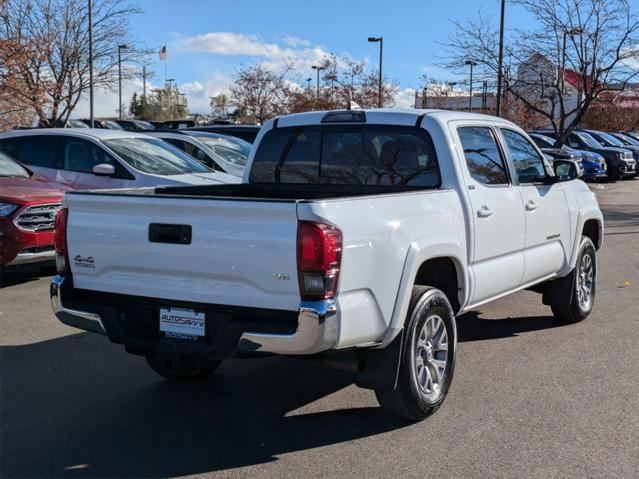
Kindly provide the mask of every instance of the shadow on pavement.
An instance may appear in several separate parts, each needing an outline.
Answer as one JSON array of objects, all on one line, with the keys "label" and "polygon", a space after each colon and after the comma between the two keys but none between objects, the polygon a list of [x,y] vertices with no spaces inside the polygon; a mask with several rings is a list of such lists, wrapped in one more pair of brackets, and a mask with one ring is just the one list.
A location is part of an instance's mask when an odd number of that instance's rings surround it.
[{"label": "shadow on pavement", "polygon": [[566,326],[557,320],[552,316],[541,316],[514,318],[486,319],[480,318],[481,312],[473,311],[462,315],[457,318],[458,338],[458,342],[476,341],[505,338],[515,337],[522,333]]},{"label": "shadow on pavement", "polygon": [[55,268],[53,265],[49,266],[24,265],[22,266],[0,266],[0,289],[8,287],[20,285],[29,282],[33,281],[45,276],[50,276],[55,274]]},{"label": "shadow on pavement", "polygon": [[347,373],[320,368],[308,362],[281,358],[230,361],[223,364],[209,381],[196,384],[177,384],[166,382],[153,374],[142,358],[131,356],[102,337],[82,333],[30,345],[0,348],[0,413],[2,417],[0,478],[58,476],[87,477],[163,477],[203,473],[275,461],[280,454],[319,447],[383,433],[407,425],[386,415],[378,408],[367,408],[319,411],[317,405],[306,412],[296,410],[350,385],[353,381]]}]

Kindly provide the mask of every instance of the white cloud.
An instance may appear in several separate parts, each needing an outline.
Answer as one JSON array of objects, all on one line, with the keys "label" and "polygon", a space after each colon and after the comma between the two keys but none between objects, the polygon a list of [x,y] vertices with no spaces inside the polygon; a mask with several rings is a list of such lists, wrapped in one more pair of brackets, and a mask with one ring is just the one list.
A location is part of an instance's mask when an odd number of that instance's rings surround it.
[{"label": "white cloud", "polygon": [[394,108],[414,108],[415,100],[415,89],[407,87],[408,88],[399,89],[394,98]]},{"label": "white cloud", "polygon": [[[118,118],[119,100],[117,89],[111,90],[103,88],[96,88],[94,91],[94,118]],[[123,111],[126,117],[128,110],[128,106],[133,93],[137,93],[141,95],[143,91],[143,82],[140,80],[123,80],[122,97]],[[89,118],[90,111],[89,102],[89,96],[87,92],[78,103],[71,116],[73,118]],[[147,81],[147,94],[153,88],[157,88],[157,86]]]},{"label": "white cloud", "polygon": [[307,40],[301,39],[297,37],[288,35],[283,35],[282,39],[285,43],[293,47],[304,46],[310,46],[310,42]]},{"label": "white cloud", "polygon": [[203,34],[185,38],[179,42],[178,49],[185,52],[204,53],[229,56],[246,56],[260,58],[265,67],[276,70],[291,60],[299,70],[311,69],[311,65],[316,64],[330,53],[319,45],[311,46],[310,42],[296,37],[286,36],[282,38],[282,44],[267,42],[261,37],[256,35],[227,32],[211,32]]},{"label": "white cloud", "polygon": [[227,91],[232,82],[231,78],[221,73],[215,73],[204,83],[198,81],[190,83],[185,83],[178,86],[179,90],[187,95],[190,113],[210,113],[210,97]]}]

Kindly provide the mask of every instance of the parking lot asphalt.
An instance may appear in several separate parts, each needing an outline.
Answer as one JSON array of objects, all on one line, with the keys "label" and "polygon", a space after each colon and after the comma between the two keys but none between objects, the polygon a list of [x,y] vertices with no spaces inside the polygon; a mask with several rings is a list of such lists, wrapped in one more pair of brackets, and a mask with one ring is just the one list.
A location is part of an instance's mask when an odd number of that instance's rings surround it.
[{"label": "parking lot asphalt", "polygon": [[458,359],[452,389],[442,409],[422,423],[408,424],[383,415],[372,392],[355,387],[347,373],[325,369],[304,361],[280,358],[226,361],[205,384],[171,384],[157,377],[141,358],[129,355],[105,338],[62,326],[51,313],[48,295],[49,273],[26,268],[4,271],[0,293],[0,477],[215,477],[332,477],[337,476],[486,477],[638,477],[639,462],[639,180],[593,186],[605,215],[606,237],[599,255],[598,289],[594,311],[588,320],[576,325],[559,325],[536,293],[521,292],[459,317]]}]

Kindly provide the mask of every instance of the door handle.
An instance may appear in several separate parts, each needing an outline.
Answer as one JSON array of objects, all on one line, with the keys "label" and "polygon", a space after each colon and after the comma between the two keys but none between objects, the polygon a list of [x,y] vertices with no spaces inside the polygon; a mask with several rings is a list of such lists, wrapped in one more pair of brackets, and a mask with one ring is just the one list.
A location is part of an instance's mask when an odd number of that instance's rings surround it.
[{"label": "door handle", "polygon": [[477,212],[478,217],[482,218],[486,218],[492,216],[495,212],[486,206],[482,206]]},{"label": "door handle", "polygon": [[533,211],[537,209],[538,207],[538,206],[534,201],[530,200],[526,205],[526,210],[529,211]]}]

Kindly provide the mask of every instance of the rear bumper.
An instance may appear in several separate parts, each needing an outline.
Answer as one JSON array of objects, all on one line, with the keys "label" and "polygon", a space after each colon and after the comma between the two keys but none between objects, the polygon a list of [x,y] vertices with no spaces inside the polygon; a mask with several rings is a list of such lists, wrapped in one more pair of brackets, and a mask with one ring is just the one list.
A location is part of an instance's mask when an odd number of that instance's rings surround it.
[{"label": "rear bumper", "polygon": [[72,289],[64,276],[56,276],[52,279],[50,290],[52,308],[57,318],[63,323],[76,328],[109,336],[113,342],[125,345],[127,351],[137,354],[164,353],[222,358],[255,353],[268,353],[286,355],[309,355],[333,349],[338,341],[338,314],[336,305],[333,299],[311,302],[302,302],[297,313],[266,310],[246,312],[240,309],[231,311],[223,307],[201,306],[207,310],[207,327],[210,331],[202,342],[166,338],[160,335],[158,326],[154,322],[158,315],[154,313],[165,302],[147,298],[138,302],[125,303],[108,297],[101,300],[90,301],[73,299]]}]

